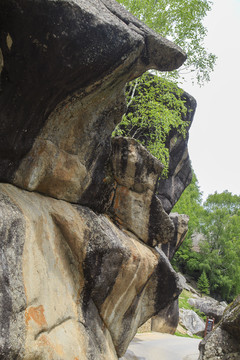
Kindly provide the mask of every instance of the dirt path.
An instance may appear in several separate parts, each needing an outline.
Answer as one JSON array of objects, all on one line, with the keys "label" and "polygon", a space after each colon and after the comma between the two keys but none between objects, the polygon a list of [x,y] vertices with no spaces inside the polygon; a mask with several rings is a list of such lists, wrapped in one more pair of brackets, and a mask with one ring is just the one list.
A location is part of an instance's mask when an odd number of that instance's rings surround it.
[{"label": "dirt path", "polygon": [[124,357],[119,360],[197,360],[199,352],[198,351],[198,345],[201,340],[182,337],[166,334],[157,333],[151,332],[153,333],[147,333],[137,334],[130,344],[128,349]]}]

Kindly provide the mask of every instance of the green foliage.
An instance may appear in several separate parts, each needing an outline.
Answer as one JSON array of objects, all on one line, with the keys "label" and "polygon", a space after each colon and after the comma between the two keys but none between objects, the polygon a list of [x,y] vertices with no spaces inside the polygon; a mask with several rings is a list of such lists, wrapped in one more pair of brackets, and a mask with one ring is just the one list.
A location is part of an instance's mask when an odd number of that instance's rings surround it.
[{"label": "green foliage", "polygon": [[203,205],[199,204],[199,201],[193,201],[191,205],[188,201],[189,193],[185,190],[177,206],[178,212],[183,212],[194,218],[197,213],[197,220],[190,229],[190,234],[194,233],[194,228],[204,235],[204,239],[200,244],[200,252],[196,252],[192,251],[192,245],[190,239],[188,238],[185,245],[178,250],[173,260],[174,265],[184,272],[189,274],[197,280],[204,271],[208,278],[211,294],[218,296],[227,301],[231,301],[236,295],[240,293],[240,196],[234,195],[227,191],[219,194],[217,193],[209,196]]},{"label": "green foliage", "polygon": [[197,178],[194,172],[193,173],[192,180],[190,184],[184,191],[182,195],[174,207],[172,211],[173,212],[183,213],[189,215],[188,232],[188,237],[192,236],[193,232],[200,229],[200,220],[203,212],[202,201],[202,193],[201,193]]},{"label": "green foliage", "polygon": [[195,253],[191,251],[192,247],[192,241],[191,237],[195,231],[199,231],[201,225],[200,223],[203,211],[204,211],[201,204],[202,200],[202,194],[199,187],[197,179],[195,174],[193,173],[192,181],[190,185],[185,189],[182,195],[174,207],[172,212],[176,212],[186,214],[189,216],[188,233],[186,238],[181,246],[176,253],[172,261],[174,268],[183,272],[193,275],[199,267],[199,262]]},{"label": "green foliage", "polygon": [[215,194],[209,196],[204,204],[205,213],[204,216],[205,221],[204,222],[201,230],[207,241],[201,245],[201,252],[207,255],[211,264],[211,269],[208,273],[210,284],[225,300],[230,300],[240,292],[240,196],[234,195],[227,191],[219,194],[215,192]]},{"label": "green foliage", "polygon": [[204,46],[204,40],[208,31],[203,24],[203,20],[211,9],[212,2],[209,0],[116,0],[126,7],[130,12],[147,25],[158,33],[172,41],[184,49],[188,56],[183,68],[179,71],[172,72],[170,75],[178,79],[180,75],[183,79],[186,73],[192,73],[192,80],[202,84],[206,81],[209,81],[209,75],[213,69],[216,60],[216,56],[206,50]]},{"label": "green foliage", "polygon": [[193,306],[192,306],[188,303],[188,299],[192,297],[192,293],[184,289],[179,297],[179,308],[187,309],[188,310],[192,310],[197,313],[198,316],[204,320],[202,321],[206,321],[206,315],[198,309],[197,309]]},{"label": "green foliage", "polygon": [[156,76],[145,74],[143,76],[129,83],[126,89],[127,105],[127,111],[121,122],[114,131],[113,136],[120,135],[132,137],[140,142],[156,157],[165,165],[164,171],[163,175],[167,175],[169,152],[165,145],[166,138],[171,129],[177,129],[178,133],[185,137],[188,124],[188,122],[183,120],[187,112],[183,95],[183,91],[173,83]]},{"label": "green foliage", "polygon": [[[142,77],[129,83],[127,87],[127,112],[124,116],[121,124],[118,126],[113,135],[132,136],[146,146],[151,153],[159,159],[165,166],[163,176],[167,176],[169,156],[169,151],[165,145],[165,140],[171,129],[177,129],[179,134],[185,135],[188,124],[182,120],[187,111],[182,95],[182,91],[173,83],[162,79],[158,76],[143,75]],[[199,84],[209,80],[209,74],[212,70],[216,59],[214,55],[207,52],[203,45],[203,41],[206,35],[207,31],[202,22],[207,13],[211,8],[211,1],[207,0],[167,0],[119,0],[117,1],[127,8],[130,12],[157,32],[173,41],[186,50],[188,57],[184,67],[181,71],[174,71],[161,76],[175,81],[181,77],[184,78],[184,71],[191,72]]]},{"label": "green foliage", "polygon": [[196,335],[193,335],[191,336],[187,334],[181,334],[180,332],[176,331],[174,335],[177,336],[182,337],[193,338],[197,339],[201,339],[203,338]]},{"label": "green foliage", "polygon": [[207,295],[209,294],[209,283],[205,270],[204,270],[198,280],[197,285],[199,290],[203,293]]}]

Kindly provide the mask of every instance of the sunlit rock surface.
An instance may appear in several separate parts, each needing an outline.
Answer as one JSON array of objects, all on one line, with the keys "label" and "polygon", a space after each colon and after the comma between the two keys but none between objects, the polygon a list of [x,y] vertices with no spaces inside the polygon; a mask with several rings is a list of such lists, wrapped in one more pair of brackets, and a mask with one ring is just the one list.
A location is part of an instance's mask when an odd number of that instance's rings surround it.
[{"label": "sunlit rock surface", "polygon": [[110,211],[116,221],[121,223],[140,238],[143,241],[151,246],[155,246],[161,243],[166,243],[173,238],[174,230],[174,224],[164,210],[161,203],[155,194],[156,185],[158,178],[161,174],[163,167],[161,163],[155,158],[141,145],[135,139],[118,137],[113,139],[112,144],[112,163],[113,175],[116,182],[113,201]]},{"label": "sunlit rock surface", "polygon": [[0,181],[0,306],[0,358],[5,360],[114,360],[123,355],[138,327],[151,317],[167,307],[178,297],[180,290],[177,277],[163,251],[153,246],[172,242],[175,230],[174,223],[155,194],[157,181],[162,165],[133,140],[118,138],[111,143],[111,133],[121,118],[125,108],[124,89],[125,83],[151,68],[170,71],[180,66],[186,57],[180,48],[156,34],[130,15],[116,1],[106,0],[87,1],[19,0],[0,0]]}]

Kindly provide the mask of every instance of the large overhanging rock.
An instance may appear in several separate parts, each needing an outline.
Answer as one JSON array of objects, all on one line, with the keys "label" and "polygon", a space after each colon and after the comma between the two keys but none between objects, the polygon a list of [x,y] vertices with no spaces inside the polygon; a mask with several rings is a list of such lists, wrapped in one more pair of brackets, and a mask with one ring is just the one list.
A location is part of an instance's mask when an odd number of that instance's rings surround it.
[{"label": "large overhanging rock", "polygon": [[125,108],[124,87],[127,81],[136,77],[151,68],[167,71],[177,68],[182,64],[186,56],[178,47],[147,28],[132,16],[113,0],[52,1],[14,0],[1,0],[0,8],[1,90],[0,97],[1,123],[0,154],[1,158],[0,171],[0,179],[31,191],[37,191],[61,199],[77,203],[83,197],[86,204],[86,192],[94,182],[102,182],[105,176],[103,167],[110,148],[110,135],[121,118]]},{"label": "large overhanging rock", "polygon": [[[0,358],[5,360],[96,360],[115,360],[124,353],[137,328],[148,319],[174,302],[180,292],[177,277],[163,251],[153,249],[156,244],[172,242],[174,231],[174,223],[164,210],[160,201],[155,194],[156,182],[162,166],[140,146],[131,140],[115,139],[111,150],[111,132],[120,120],[125,108],[124,89],[125,83],[151,68],[167,71],[177,68],[185,60],[185,54],[176,46],[148,29],[112,0],[79,1],[49,0],[1,0],[0,5],[0,133],[0,202]],[[146,215],[138,220],[143,222],[141,230],[134,225],[134,214],[142,212]],[[127,164],[125,171],[119,171],[118,162]],[[127,140],[127,151],[120,156],[118,149],[123,149]],[[126,189],[130,197],[125,197]]]}]

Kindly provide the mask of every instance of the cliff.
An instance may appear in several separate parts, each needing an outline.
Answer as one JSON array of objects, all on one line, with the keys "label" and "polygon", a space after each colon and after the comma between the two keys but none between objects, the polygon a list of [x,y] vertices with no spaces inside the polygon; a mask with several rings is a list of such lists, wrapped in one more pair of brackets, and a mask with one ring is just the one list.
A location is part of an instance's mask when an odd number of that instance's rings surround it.
[{"label": "cliff", "polygon": [[178,68],[186,57],[180,48],[151,31],[112,0],[79,1],[75,0],[1,0],[0,5],[0,176],[0,258],[0,359],[48,360],[114,360],[123,355],[137,328],[149,318],[175,303],[180,291],[177,276],[160,246],[165,243],[165,253],[172,254],[177,243],[177,219],[172,220],[156,193],[158,179],[163,166],[140,145],[131,139],[117,138],[111,142],[111,134],[125,110],[124,88],[126,83],[149,69],[168,71]]}]

